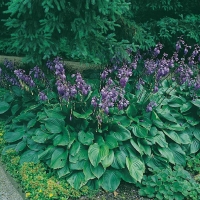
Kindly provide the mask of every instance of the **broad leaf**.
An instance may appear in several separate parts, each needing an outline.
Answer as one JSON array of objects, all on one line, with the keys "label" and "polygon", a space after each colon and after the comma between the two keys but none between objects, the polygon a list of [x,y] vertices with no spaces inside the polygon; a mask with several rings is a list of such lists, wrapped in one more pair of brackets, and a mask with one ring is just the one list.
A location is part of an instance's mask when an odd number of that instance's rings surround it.
[{"label": "broad leaf", "polygon": [[91,145],[93,142],[94,138],[94,134],[93,133],[88,131],[89,132],[79,131],[78,136],[78,140],[84,145]]},{"label": "broad leaf", "polygon": [[103,174],[105,171],[105,170],[101,164],[100,163],[97,167],[93,167],[91,164],[90,168],[91,166],[91,171],[94,175],[96,177],[99,179]]},{"label": "broad leaf", "polygon": [[101,161],[102,164],[104,168],[106,168],[110,166],[113,162],[114,158],[114,151],[112,150],[110,150],[108,156],[104,158],[105,159]]},{"label": "broad leaf", "polygon": [[63,120],[61,120],[53,118],[49,118],[44,120],[45,122],[45,126],[47,130],[51,133],[60,133],[64,127],[64,123],[65,124]]},{"label": "broad leaf", "polygon": [[137,157],[127,157],[126,160],[126,165],[128,169],[130,174],[136,181],[141,182],[143,175],[145,171],[145,166],[143,162]]},{"label": "broad leaf", "polygon": [[193,106],[192,105],[190,102],[186,102],[188,103],[183,104],[180,108],[181,113],[186,112],[186,111],[191,110],[189,109]]},{"label": "broad leaf", "polygon": [[199,151],[200,149],[200,141],[198,139],[194,138],[193,138],[190,145],[190,153],[193,154]]},{"label": "broad leaf", "polygon": [[111,166],[116,169],[120,169],[125,168],[126,158],[128,155],[128,153],[122,150],[116,150],[118,151],[114,152],[114,158],[113,162]]},{"label": "broad leaf", "polygon": [[148,134],[148,130],[147,129],[137,125],[132,125],[131,128],[132,126],[132,131],[135,136],[141,138],[146,138]]},{"label": "broad leaf", "polygon": [[196,100],[192,100],[191,103],[197,107],[200,108],[200,100],[198,99],[194,99]]},{"label": "broad leaf", "polygon": [[111,135],[106,135],[105,139],[105,143],[108,145],[109,149],[113,149],[117,147],[118,147],[118,143],[116,137],[115,137]]},{"label": "broad leaf", "polygon": [[68,152],[69,151],[62,148],[56,148],[52,155],[51,160],[51,162],[50,167],[54,169],[58,169],[64,167],[67,161]]},{"label": "broad leaf", "polygon": [[130,104],[126,110],[127,116],[131,119],[132,119],[136,116],[138,111],[135,105],[134,104]]},{"label": "broad leaf", "polygon": [[81,113],[81,114],[74,111],[73,110],[73,114],[76,118],[87,119],[93,112],[93,110],[91,109],[86,109],[88,110],[83,113]]},{"label": "broad leaf", "polygon": [[123,126],[122,125],[114,124],[112,127],[110,134],[111,135],[115,137],[118,141],[125,141],[131,138],[131,134],[130,131]]},{"label": "broad leaf", "polygon": [[70,173],[69,168],[67,163],[63,168],[57,170],[57,173],[59,177],[60,178]]},{"label": "broad leaf", "polygon": [[132,146],[133,146],[135,150],[139,152],[140,155],[143,155],[143,152],[136,142],[136,140],[135,142],[132,138],[130,141],[130,142]]},{"label": "broad leaf", "polygon": [[131,121],[128,117],[119,115],[114,115],[113,120],[114,123],[117,123],[125,127],[128,127],[131,123]]},{"label": "broad leaf", "polygon": [[174,160],[176,164],[180,165],[185,166],[186,162],[186,158],[185,153],[179,145],[174,143],[170,143],[169,146],[169,147],[171,150],[174,156]]},{"label": "broad leaf", "polygon": [[85,174],[84,176],[83,172],[74,172],[67,180],[67,181],[71,186],[77,190],[79,189],[87,183],[87,181],[85,179]]},{"label": "broad leaf", "polygon": [[96,178],[92,172],[91,169],[91,163],[88,161],[86,161],[84,167],[83,168],[83,172],[85,176],[85,180],[87,180],[88,182],[88,180]]},{"label": "broad leaf", "polygon": [[26,141],[22,141],[20,142],[16,145],[15,151],[16,150],[18,152],[24,150],[25,149],[27,144]]},{"label": "broad leaf", "polygon": [[160,152],[162,156],[169,160],[170,163],[175,164],[174,158],[173,154],[169,148],[162,148],[158,147],[158,151]]},{"label": "broad leaf", "polygon": [[49,136],[50,135],[46,133],[40,129],[37,129],[35,132],[35,136],[32,137],[33,140],[38,143],[45,143]]},{"label": "broad leaf", "polygon": [[38,156],[38,152],[36,151],[30,150],[25,151],[20,157],[20,159],[19,163],[22,164],[26,162],[30,162],[37,163],[39,162]]},{"label": "broad leaf", "polygon": [[165,134],[166,135],[174,141],[179,144],[181,144],[181,140],[179,136],[175,131],[170,131],[172,130],[168,131],[170,130],[163,130],[163,131]]},{"label": "broad leaf", "polygon": [[0,114],[2,114],[9,110],[10,106],[7,102],[3,101],[1,101],[0,104]]},{"label": "broad leaf", "polygon": [[34,127],[37,121],[36,118],[31,120],[30,120],[27,125],[27,127],[28,129]]},{"label": "broad leaf", "polygon": [[79,151],[81,146],[79,141],[75,141],[72,145],[71,149],[70,150],[70,155],[75,156]]},{"label": "broad leaf", "polygon": [[13,142],[20,140],[24,135],[25,133],[25,131],[23,127],[18,129],[17,129],[13,132],[6,132],[4,135],[4,139],[5,141],[10,143]]},{"label": "broad leaf", "polygon": [[102,188],[107,191],[111,192],[115,191],[118,187],[120,183],[121,178],[120,177],[118,174],[117,170],[106,170],[106,171],[103,175],[100,181],[101,183]]},{"label": "broad leaf", "polygon": [[97,143],[93,143],[95,144],[90,145],[88,152],[88,156],[91,163],[94,167],[97,167],[100,162],[104,159],[105,159],[105,157],[109,155],[109,149],[107,145],[106,144],[104,145],[99,146]]},{"label": "broad leaf", "polygon": [[152,113],[152,118],[153,124],[159,128],[164,128],[164,124],[163,123],[158,116],[153,110]]}]

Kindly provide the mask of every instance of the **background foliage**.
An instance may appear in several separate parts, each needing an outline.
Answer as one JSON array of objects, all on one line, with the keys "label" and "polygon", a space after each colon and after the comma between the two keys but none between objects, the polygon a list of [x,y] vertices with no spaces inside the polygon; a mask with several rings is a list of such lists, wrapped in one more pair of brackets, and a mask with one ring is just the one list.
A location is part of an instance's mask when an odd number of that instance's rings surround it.
[{"label": "background foliage", "polygon": [[27,55],[28,61],[41,61],[41,58],[48,58],[53,55],[61,55],[68,59],[87,61],[97,63],[107,63],[115,52],[121,52],[122,56],[126,56],[126,49],[129,47],[136,51],[137,48],[144,49],[154,46],[156,42],[161,42],[170,48],[177,38],[177,36],[184,35],[186,40],[192,43],[199,43],[199,33],[200,19],[199,10],[200,2],[197,0],[192,0],[189,4],[187,0],[179,1],[163,0],[159,1],[155,0],[148,1],[144,0],[117,0],[113,1],[103,0],[70,0],[66,1],[50,0],[39,1],[27,0],[12,0],[8,1],[0,0],[1,19],[4,20],[0,22],[3,29],[0,36],[1,42],[0,49],[2,53]]}]

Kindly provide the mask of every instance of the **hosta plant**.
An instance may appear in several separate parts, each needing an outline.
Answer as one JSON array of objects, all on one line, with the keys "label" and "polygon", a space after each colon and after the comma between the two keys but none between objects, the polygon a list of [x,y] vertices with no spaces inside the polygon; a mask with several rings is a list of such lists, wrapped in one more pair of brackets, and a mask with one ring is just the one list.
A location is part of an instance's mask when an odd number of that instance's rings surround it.
[{"label": "hosta plant", "polygon": [[198,77],[199,51],[199,46],[188,47],[180,37],[176,45],[176,50],[170,57],[165,53],[161,54],[163,46],[159,44],[148,52],[133,54],[129,48],[127,51],[131,59],[124,60],[117,54],[112,60],[112,65],[100,73],[100,79],[84,79],[80,73],[70,75],[65,73],[65,69],[61,59],[57,58],[47,62],[48,74],[45,73],[37,66],[30,70],[19,69],[6,60],[5,66],[0,69],[1,77],[0,82],[1,86],[10,89],[10,93],[3,96],[0,105],[0,114],[8,115],[6,130],[4,138],[8,145],[2,150],[4,155],[8,149],[13,149],[20,154],[20,164],[27,162],[44,162],[50,168],[56,172],[60,178],[64,178],[72,186],[77,189],[85,185],[95,188],[101,187],[105,190],[110,191],[116,190],[122,180],[130,183],[141,182],[146,170],[159,170],[167,168],[172,165],[186,165],[186,154],[198,152],[200,147],[198,112],[200,106],[198,98],[199,81]]},{"label": "hosta plant", "polygon": [[171,168],[163,170],[153,175],[147,176],[145,175],[142,182],[140,186],[139,194],[143,196],[147,196],[151,198],[162,199],[171,200],[173,199],[178,200],[189,199],[198,200],[200,193],[200,185],[193,180],[190,174],[181,167],[176,166],[173,170]]}]

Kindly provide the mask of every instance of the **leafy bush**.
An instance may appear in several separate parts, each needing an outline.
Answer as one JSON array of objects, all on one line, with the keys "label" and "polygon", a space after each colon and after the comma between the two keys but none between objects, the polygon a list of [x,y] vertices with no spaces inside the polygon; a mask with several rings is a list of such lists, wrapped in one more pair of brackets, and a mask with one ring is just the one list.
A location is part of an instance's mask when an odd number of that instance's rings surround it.
[{"label": "leafy bush", "polygon": [[59,0],[45,0],[42,2],[31,0],[27,1],[19,0],[11,0],[7,1],[0,1],[0,11],[1,17],[4,21],[0,22],[3,29],[0,36],[1,40],[0,51],[15,54],[26,55],[29,62],[40,63],[42,58],[48,58],[59,55],[69,59],[76,59],[91,62],[98,64],[105,63],[109,63],[111,58],[116,51],[120,52],[125,57],[127,57],[126,50],[127,46],[135,51],[140,47],[140,49],[146,50],[154,46],[158,41],[161,42],[171,49],[172,45],[176,42],[176,38],[181,35],[185,36],[188,42],[195,44],[199,42],[199,33],[198,29],[199,25],[199,0],[191,0],[189,4],[187,0],[182,0],[168,1],[164,0],[158,1],[152,0],[148,1],[120,0],[109,1],[103,0],[82,0],[81,2],[78,0]]},{"label": "leafy bush", "polygon": [[194,156],[188,156],[187,159],[187,170],[194,174],[194,175],[199,174],[200,174],[200,153],[199,153]]},{"label": "leafy bush", "polygon": [[173,165],[186,165],[186,154],[196,153],[200,150],[199,125],[198,115],[200,106],[198,98],[200,85],[198,76],[199,70],[199,46],[190,47],[180,38],[176,45],[176,50],[172,56],[165,54],[161,55],[162,45],[158,44],[155,48],[141,55],[140,53],[134,54],[128,50],[131,62],[127,62],[117,55],[112,59],[113,67],[104,70],[100,75],[100,79],[83,80],[82,75],[78,73],[71,76],[66,74],[62,61],[58,57],[53,61],[48,61],[47,66],[50,70],[47,75],[37,66],[29,71],[18,69],[11,63],[6,61],[4,67],[1,71],[1,85],[10,89],[10,94],[5,94],[0,104],[0,114],[8,114],[6,130],[4,138],[8,144],[1,153],[5,154],[7,150],[12,149],[20,153],[20,164],[27,162],[32,162],[36,163],[43,162],[76,189],[86,185],[92,188],[102,187],[105,191],[115,191],[122,180],[130,183],[141,182],[144,172],[149,169],[160,170]]},{"label": "leafy bush", "polygon": [[198,200],[200,193],[200,185],[193,180],[190,174],[181,167],[176,166],[173,170],[169,168],[161,171],[153,175],[148,176],[144,176],[142,182],[140,186],[139,194],[142,196],[147,196],[150,198],[163,199],[170,200],[174,199],[178,200],[189,199]]}]

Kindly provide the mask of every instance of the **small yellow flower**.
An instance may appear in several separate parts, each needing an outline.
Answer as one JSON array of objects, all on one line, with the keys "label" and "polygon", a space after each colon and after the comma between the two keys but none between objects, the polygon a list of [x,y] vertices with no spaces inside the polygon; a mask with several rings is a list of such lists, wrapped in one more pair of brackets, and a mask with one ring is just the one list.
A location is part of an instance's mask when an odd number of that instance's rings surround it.
[{"label": "small yellow flower", "polygon": [[31,194],[32,193],[26,193],[26,198],[28,198]]},{"label": "small yellow flower", "polygon": [[39,192],[40,193],[43,191],[40,189]]},{"label": "small yellow flower", "polygon": [[49,195],[50,198],[54,196],[53,195],[51,192]]}]

